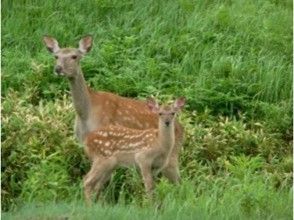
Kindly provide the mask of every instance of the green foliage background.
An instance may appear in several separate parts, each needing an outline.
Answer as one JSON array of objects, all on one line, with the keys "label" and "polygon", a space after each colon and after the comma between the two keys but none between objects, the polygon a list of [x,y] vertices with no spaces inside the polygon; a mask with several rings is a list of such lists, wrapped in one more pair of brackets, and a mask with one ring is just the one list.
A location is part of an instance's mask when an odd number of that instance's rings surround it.
[{"label": "green foliage background", "polygon": [[[293,97],[292,64],[292,0],[177,0],[155,1],[132,0],[124,1],[96,0],[84,1],[22,0],[18,1],[2,0],[2,147],[1,162],[2,180],[2,211],[10,211],[4,217],[71,214],[73,218],[90,217],[81,210],[87,209],[77,202],[82,199],[82,177],[89,168],[89,164],[73,135],[73,122],[74,112],[66,79],[57,77],[53,73],[54,60],[42,45],[42,36],[48,34],[57,38],[62,46],[76,46],[79,39],[86,34],[92,34],[94,38],[94,48],[82,61],[82,66],[87,83],[94,89],[110,91],[124,96],[142,99],[151,95],[164,99],[180,96],[187,96],[188,104],[180,119],[186,130],[186,139],[181,156],[181,173],[183,180],[181,186],[173,187],[164,180],[158,180],[155,203],[160,205],[154,210],[154,205],[146,204],[141,179],[135,170],[118,170],[103,193],[103,200],[108,204],[103,207],[99,205],[85,213],[93,213],[97,216],[120,216],[127,219],[131,216],[135,218],[147,218],[151,216],[164,219],[199,216],[199,218],[257,218],[292,219],[292,101]],[[29,206],[18,210],[25,204],[47,203],[52,201],[65,204],[58,206],[47,205],[53,213]]]}]

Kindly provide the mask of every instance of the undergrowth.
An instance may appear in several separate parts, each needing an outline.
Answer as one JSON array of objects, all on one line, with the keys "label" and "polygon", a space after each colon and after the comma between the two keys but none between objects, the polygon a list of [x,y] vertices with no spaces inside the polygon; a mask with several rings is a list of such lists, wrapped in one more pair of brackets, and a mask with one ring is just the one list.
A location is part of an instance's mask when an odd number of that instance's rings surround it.
[{"label": "undergrowth", "polygon": [[[68,217],[78,219],[99,216],[111,219],[119,216],[123,219],[148,219],[152,218],[165,219],[214,219],[292,219],[292,141],[293,137],[292,120],[293,91],[292,80],[292,1],[260,0],[217,0],[117,1],[101,0],[79,1],[49,1],[41,0],[13,1],[3,0],[2,5],[2,111],[1,193],[3,217],[16,219]],[[82,68],[87,82],[93,89],[113,92],[123,96],[141,99],[153,95],[161,99],[183,96],[187,97],[187,106],[180,119],[185,128],[185,142],[180,156],[182,184],[176,188],[158,177],[154,203],[150,204],[145,198],[140,176],[134,169],[117,171],[104,191],[102,201],[93,208],[84,207],[83,202],[81,179],[89,169],[89,163],[72,133],[74,112],[66,79],[57,77],[53,73],[54,60],[49,54],[42,43],[42,36],[46,34],[56,37],[62,46],[77,46],[78,39],[87,34],[92,34],[94,38],[93,50],[82,60]]]}]

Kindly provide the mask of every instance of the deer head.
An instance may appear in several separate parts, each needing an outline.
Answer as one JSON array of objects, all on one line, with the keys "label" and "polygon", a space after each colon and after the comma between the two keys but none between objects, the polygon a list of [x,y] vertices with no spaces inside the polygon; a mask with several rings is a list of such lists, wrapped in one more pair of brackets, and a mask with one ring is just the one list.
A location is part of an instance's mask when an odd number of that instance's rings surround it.
[{"label": "deer head", "polygon": [[92,38],[91,36],[87,36],[83,38],[79,41],[79,47],[77,48],[60,48],[58,42],[55,38],[47,36],[43,36],[43,40],[47,48],[54,56],[56,60],[54,71],[55,71],[57,75],[62,75],[70,78],[73,77],[80,72],[80,66],[79,62],[83,55],[90,51],[92,46]]},{"label": "deer head", "polygon": [[171,125],[173,125],[175,117],[178,111],[182,109],[185,103],[185,99],[186,98],[182,97],[174,101],[174,103],[170,105],[165,105],[159,106],[159,104],[152,98],[151,97],[148,101],[147,99],[147,104],[151,111],[159,115],[159,127],[168,127]]}]

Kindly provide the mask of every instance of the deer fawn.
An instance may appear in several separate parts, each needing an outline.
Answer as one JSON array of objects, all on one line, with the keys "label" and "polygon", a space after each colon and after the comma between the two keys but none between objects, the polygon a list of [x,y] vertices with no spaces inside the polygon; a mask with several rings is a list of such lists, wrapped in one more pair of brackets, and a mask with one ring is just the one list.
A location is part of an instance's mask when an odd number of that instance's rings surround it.
[{"label": "deer fawn", "polygon": [[[46,35],[43,40],[48,50],[53,54],[56,59],[55,71],[59,76],[64,76],[69,80],[74,106],[76,112],[75,127],[75,134],[80,142],[83,142],[88,133],[102,127],[110,125],[119,125],[130,128],[142,130],[156,128],[158,127],[158,115],[149,111],[146,102],[122,97],[111,93],[103,92],[94,92],[87,86],[80,66],[80,61],[83,55],[90,51],[92,46],[92,36],[86,36],[79,41],[79,48],[60,48],[57,40]],[[168,164],[162,171],[165,176],[173,183],[178,183],[180,180],[178,165],[178,156],[183,140],[184,131],[181,125],[176,120],[175,125],[175,132],[176,144]]]},{"label": "deer fawn", "polygon": [[116,126],[112,125],[102,128],[90,133],[85,140],[85,151],[87,155],[92,161],[92,165],[91,169],[85,177],[84,182],[86,202],[91,203],[91,195],[95,187],[98,196],[101,188],[110,177],[112,172],[116,167],[132,165],[138,166],[142,174],[146,191],[150,195],[153,188],[153,182],[151,169],[153,168],[162,169],[167,164],[171,153],[175,144],[175,125],[174,121],[176,113],[184,106],[185,100],[184,98],[178,98],[172,105],[159,107],[159,106],[153,99],[149,99],[147,103],[152,112],[153,112],[159,116],[158,128],[154,129],[140,130],[132,129],[120,126]]}]

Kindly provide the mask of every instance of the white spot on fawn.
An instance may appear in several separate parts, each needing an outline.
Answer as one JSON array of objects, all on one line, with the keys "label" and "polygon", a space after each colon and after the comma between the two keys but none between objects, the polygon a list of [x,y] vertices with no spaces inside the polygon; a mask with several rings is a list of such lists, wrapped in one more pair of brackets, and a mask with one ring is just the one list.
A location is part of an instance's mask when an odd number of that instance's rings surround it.
[{"label": "white spot on fawn", "polygon": [[108,135],[107,131],[106,133],[105,131],[102,135],[102,136],[107,137]]},{"label": "white spot on fawn", "polygon": [[[131,119],[128,117],[123,117],[124,122],[125,121],[129,121]],[[124,130],[123,128],[122,130]]]},{"label": "white spot on fawn", "polygon": [[106,150],[103,152],[107,155],[110,155],[111,153],[111,151],[107,150]]},{"label": "white spot on fawn", "polygon": [[139,141],[141,142],[130,143],[129,146],[132,147],[137,147],[143,144],[143,142]]}]

